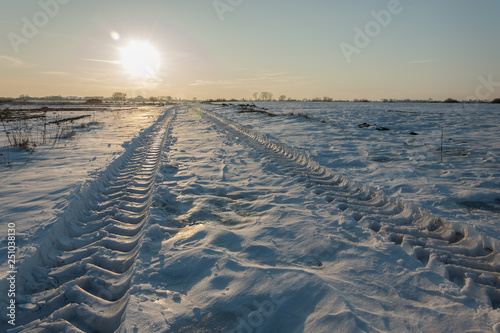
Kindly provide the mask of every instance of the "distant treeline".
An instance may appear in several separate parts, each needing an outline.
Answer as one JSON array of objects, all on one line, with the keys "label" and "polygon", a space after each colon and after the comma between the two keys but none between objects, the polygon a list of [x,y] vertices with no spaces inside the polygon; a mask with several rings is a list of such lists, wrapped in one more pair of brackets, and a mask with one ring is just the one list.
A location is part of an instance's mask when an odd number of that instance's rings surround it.
[{"label": "distant treeline", "polygon": [[343,100],[338,100],[330,98],[296,99],[289,98],[287,99],[273,99],[269,100],[253,99],[229,99],[220,98],[216,99],[210,99],[203,101],[208,103],[227,102],[252,101],[273,101],[282,102],[286,101],[291,102],[333,102],[356,103],[474,103],[489,104],[491,103],[496,104],[500,104],[500,98],[495,99],[491,101],[487,100],[463,100],[461,101],[449,98],[445,100],[434,100],[430,99],[426,100],[398,99],[393,99],[371,100],[365,99]]},{"label": "distant treeline", "polygon": [[78,103],[95,104],[124,103],[161,104],[179,102],[210,102],[208,103],[225,102],[254,101],[303,102],[331,102],[382,103],[467,103],[500,104],[500,97],[493,100],[459,100],[451,98],[443,100],[438,100],[428,99],[424,100],[402,99],[384,99],[380,100],[358,99],[351,100],[335,99],[328,97],[319,97],[310,99],[306,98],[302,99],[287,98],[284,94],[277,99],[273,99],[272,93],[266,93],[259,95],[254,94],[254,98],[230,99],[223,98],[199,100],[195,97],[191,99],[186,99],[174,98],[170,96],[162,96],[145,98],[141,96],[129,98],[125,93],[114,93],[111,97],[97,96],[79,97],[71,96],[67,97],[59,96],[31,97],[27,95],[22,95],[16,98],[6,97],[0,97],[0,104],[21,104],[25,105],[32,104],[48,103],[61,105]]}]

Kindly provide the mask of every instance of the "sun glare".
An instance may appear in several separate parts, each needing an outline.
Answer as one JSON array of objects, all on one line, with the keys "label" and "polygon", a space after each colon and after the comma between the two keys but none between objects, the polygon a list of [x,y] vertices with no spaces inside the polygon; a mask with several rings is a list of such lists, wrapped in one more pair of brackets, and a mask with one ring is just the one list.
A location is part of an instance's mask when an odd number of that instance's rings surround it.
[{"label": "sun glare", "polygon": [[133,42],[121,50],[121,62],[122,64],[130,75],[141,78],[148,79],[156,77],[160,64],[160,58],[156,49],[148,43],[144,42]]}]

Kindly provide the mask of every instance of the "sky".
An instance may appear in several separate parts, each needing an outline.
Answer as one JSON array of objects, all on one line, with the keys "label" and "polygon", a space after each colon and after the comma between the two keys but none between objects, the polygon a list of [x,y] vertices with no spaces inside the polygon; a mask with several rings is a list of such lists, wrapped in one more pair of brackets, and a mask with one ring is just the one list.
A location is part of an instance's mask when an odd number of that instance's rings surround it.
[{"label": "sky", "polygon": [[491,99],[500,97],[500,2],[496,0],[318,0],[314,1],[294,0],[105,0],[42,0],[36,1],[0,0],[0,96],[16,97],[22,94],[33,96],[61,95],[66,96],[109,96],[117,90],[131,96],[169,96],[181,98],[251,98],[254,92],[269,91],[277,98],[282,95],[297,99],[327,96],[336,99],[430,99],[441,100],[449,97],[459,99]]}]

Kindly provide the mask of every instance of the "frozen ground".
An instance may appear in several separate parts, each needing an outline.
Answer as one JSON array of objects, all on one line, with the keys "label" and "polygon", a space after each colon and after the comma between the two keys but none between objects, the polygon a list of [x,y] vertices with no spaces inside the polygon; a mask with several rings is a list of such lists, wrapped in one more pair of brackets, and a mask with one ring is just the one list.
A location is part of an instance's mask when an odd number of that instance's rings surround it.
[{"label": "frozen ground", "polygon": [[[0,176],[1,218],[2,224],[15,223],[21,252],[37,244],[40,237],[45,237],[46,229],[51,227],[57,214],[64,211],[68,203],[68,199],[76,188],[95,179],[114,160],[127,149],[127,142],[139,134],[141,130],[149,127],[158,117],[163,110],[156,108],[110,108],[106,111],[94,111],[91,107],[88,111],[47,112],[48,121],[88,115],[92,116],[74,122],[75,133],[68,138],[54,139],[60,132],[60,128],[48,131],[45,144],[39,144],[33,153],[15,148],[8,148],[8,141],[3,127],[0,136]],[[28,122],[26,127],[31,128],[30,134],[33,141],[40,143],[43,139],[34,137],[41,136],[42,129],[33,128],[36,122]],[[4,252],[6,243],[3,238],[0,248]],[[4,264],[7,256],[1,256],[0,264]],[[10,124],[5,122],[7,130]],[[4,269],[0,274],[3,278]]]},{"label": "frozen ground", "polygon": [[[223,108],[218,111],[229,116],[242,124],[287,144],[307,151],[315,161],[346,177],[382,190],[388,195],[394,195],[414,203],[445,218],[450,217],[457,221],[473,225],[493,237],[500,239],[497,220],[490,217],[500,213],[500,127],[498,123],[500,108],[496,105],[425,104],[371,103],[335,103],[333,108],[330,103],[258,103],[259,108],[269,108],[272,113],[282,115],[293,113],[295,117],[260,117],[250,113],[237,113],[234,108]],[[443,129],[443,163],[441,163],[441,129]],[[297,117],[300,113],[314,118]],[[391,130],[387,131],[376,130],[384,127]],[[372,126],[360,128],[361,123]]]},{"label": "frozen ground", "polygon": [[[303,113],[310,117],[284,116],[269,117],[261,113],[239,113],[239,107],[215,105],[185,105],[125,111],[121,117],[102,118],[102,126],[89,130],[71,144],[34,153],[27,164],[2,168],[1,207],[3,229],[10,222],[16,223],[18,258],[16,327],[9,325],[2,314],[2,331],[45,331],[214,332],[460,332],[500,332],[500,270],[498,212],[499,148],[498,109],[485,105],[469,113],[443,105],[282,103],[258,104],[274,114]],[[7,301],[5,276],[2,276],[2,309]],[[440,159],[441,127],[445,133],[443,164]],[[6,253],[6,241],[2,239],[1,250]],[[3,258],[2,274],[8,270]]]}]

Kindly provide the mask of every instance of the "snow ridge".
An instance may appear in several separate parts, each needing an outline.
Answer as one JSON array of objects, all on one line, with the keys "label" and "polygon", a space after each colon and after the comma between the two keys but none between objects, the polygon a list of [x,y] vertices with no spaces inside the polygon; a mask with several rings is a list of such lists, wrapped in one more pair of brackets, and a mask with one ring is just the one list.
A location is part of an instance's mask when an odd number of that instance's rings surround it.
[{"label": "snow ridge", "polygon": [[148,222],[156,175],[168,132],[176,114],[176,108],[167,110],[151,127],[144,131],[129,144],[125,153],[113,162],[94,182],[88,183],[73,194],[67,209],[58,220],[46,240],[34,255],[24,260],[19,270],[25,281],[19,281],[21,287],[18,302],[19,313],[17,320],[18,326],[8,332],[34,331],[113,332],[122,330],[128,295],[135,268],[135,262],[140,250],[145,227]]},{"label": "snow ridge", "polygon": [[464,292],[496,309],[500,309],[500,242],[479,233],[471,227],[445,220],[429,213],[417,206],[409,204],[396,197],[388,197],[383,193],[358,184],[352,180],[348,180],[316,162],[305,152],[269,138],[265,135],[242,126],[213,111],[202,110],[204,114],[223,130],[240,137],[248,145],[267,157],[285,173],[295,178],[298,182],[302,182],[316,194],[324,197],[326,201],[351,214],[353,218],[385,239],[401,246],[406,252],[419,261],[425,269],[432,270],[461,287]]}]

